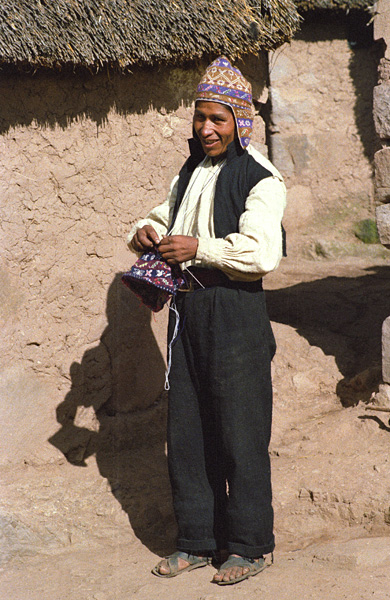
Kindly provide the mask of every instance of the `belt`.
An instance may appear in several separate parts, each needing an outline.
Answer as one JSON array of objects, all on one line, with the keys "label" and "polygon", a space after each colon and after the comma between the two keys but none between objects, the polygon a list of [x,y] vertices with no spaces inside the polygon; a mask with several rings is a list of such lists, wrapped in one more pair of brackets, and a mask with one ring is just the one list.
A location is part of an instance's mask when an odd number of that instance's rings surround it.
[{"label": "belt", "polygon": [[217,269],[210,269],[198,267],[189,267],[184,273],[186,282],[183,287],[178,290],[180,292],[191,292],[200,289],[215,287],[221,287],[233,289],[242,289],[248,291],[258,291],[262,290],[262,279],[251,281],[232,281],[221,271]]}]

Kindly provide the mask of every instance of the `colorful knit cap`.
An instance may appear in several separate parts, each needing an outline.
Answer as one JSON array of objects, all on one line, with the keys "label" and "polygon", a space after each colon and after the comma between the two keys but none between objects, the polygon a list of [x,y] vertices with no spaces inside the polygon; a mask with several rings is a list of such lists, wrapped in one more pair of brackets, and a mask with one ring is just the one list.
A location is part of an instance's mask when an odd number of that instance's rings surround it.
[{"label": "colorful knit cap", "polygon": [[197,94],[196,101],[212,101],[221,103],[231,107],[233,113],[235,118],[239,141],[244,150],[249,145],[252,132],[253,120],[252,90],[251,85],[243,76],[239,69],[233,67],[226,57],[219,57],[208,66],[205,73],[197,87]]}]

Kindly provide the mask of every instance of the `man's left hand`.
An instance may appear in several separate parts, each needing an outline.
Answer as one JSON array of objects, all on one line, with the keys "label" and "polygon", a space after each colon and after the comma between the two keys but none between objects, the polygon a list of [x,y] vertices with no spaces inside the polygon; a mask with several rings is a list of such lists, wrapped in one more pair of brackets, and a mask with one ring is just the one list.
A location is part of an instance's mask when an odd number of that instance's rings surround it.
[{"label": "man's left hand", "polygon": [[158,249],[164,259],[171,265],[178,264],[191,260],[196,257],[196,254],[198,246],[198,239],[190,236],[178,235],[171,236],[164,236],[158,246]]}]

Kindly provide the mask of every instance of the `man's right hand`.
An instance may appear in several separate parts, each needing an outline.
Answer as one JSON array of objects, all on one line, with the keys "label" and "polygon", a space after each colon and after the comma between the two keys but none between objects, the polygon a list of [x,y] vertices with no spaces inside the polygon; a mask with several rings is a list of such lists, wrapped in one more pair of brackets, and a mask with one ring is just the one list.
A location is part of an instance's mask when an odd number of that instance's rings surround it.
[{"label": "man's right hand", "polygon": [[134,250],[138,252],[142,252],[147,250],[159,244],[160,239],[152,225],[146,225],[137,230],[131,241],[131,246]]}]

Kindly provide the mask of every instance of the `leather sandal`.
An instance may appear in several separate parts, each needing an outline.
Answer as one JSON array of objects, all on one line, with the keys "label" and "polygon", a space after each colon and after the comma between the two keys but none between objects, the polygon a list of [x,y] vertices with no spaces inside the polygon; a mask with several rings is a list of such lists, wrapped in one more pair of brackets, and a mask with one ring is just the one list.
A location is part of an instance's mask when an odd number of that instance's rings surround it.
[{"label": "leather sandal", "polygon": [[238,577],[224,581],[225,580],[218,581],[212,580],[219,585],[230,585],[235,584],[258,574],[270,565],[266,564],[264,557],[261,557],[257,559],[249,558],[238,556],[229,556],[228,560],[223,563],[217,573],[223,574],[224,571],[233,567],[238,567],[244,569],[248,568],[249,570]]},{"label": "leather sandal", "polygon": [[[152,569],[152,573],[158,577],[167,578],[171,578],[194,569],[206,566],[211,564],[211,558],[199,556],[180,551],[177,551],[166,557],[161,561]],[[166,563],[170,570],[168,574],[162,574],[159,570],[164,563]],[[179,557],[189,563],[187,567],[180,569],[178,563]]]}]

